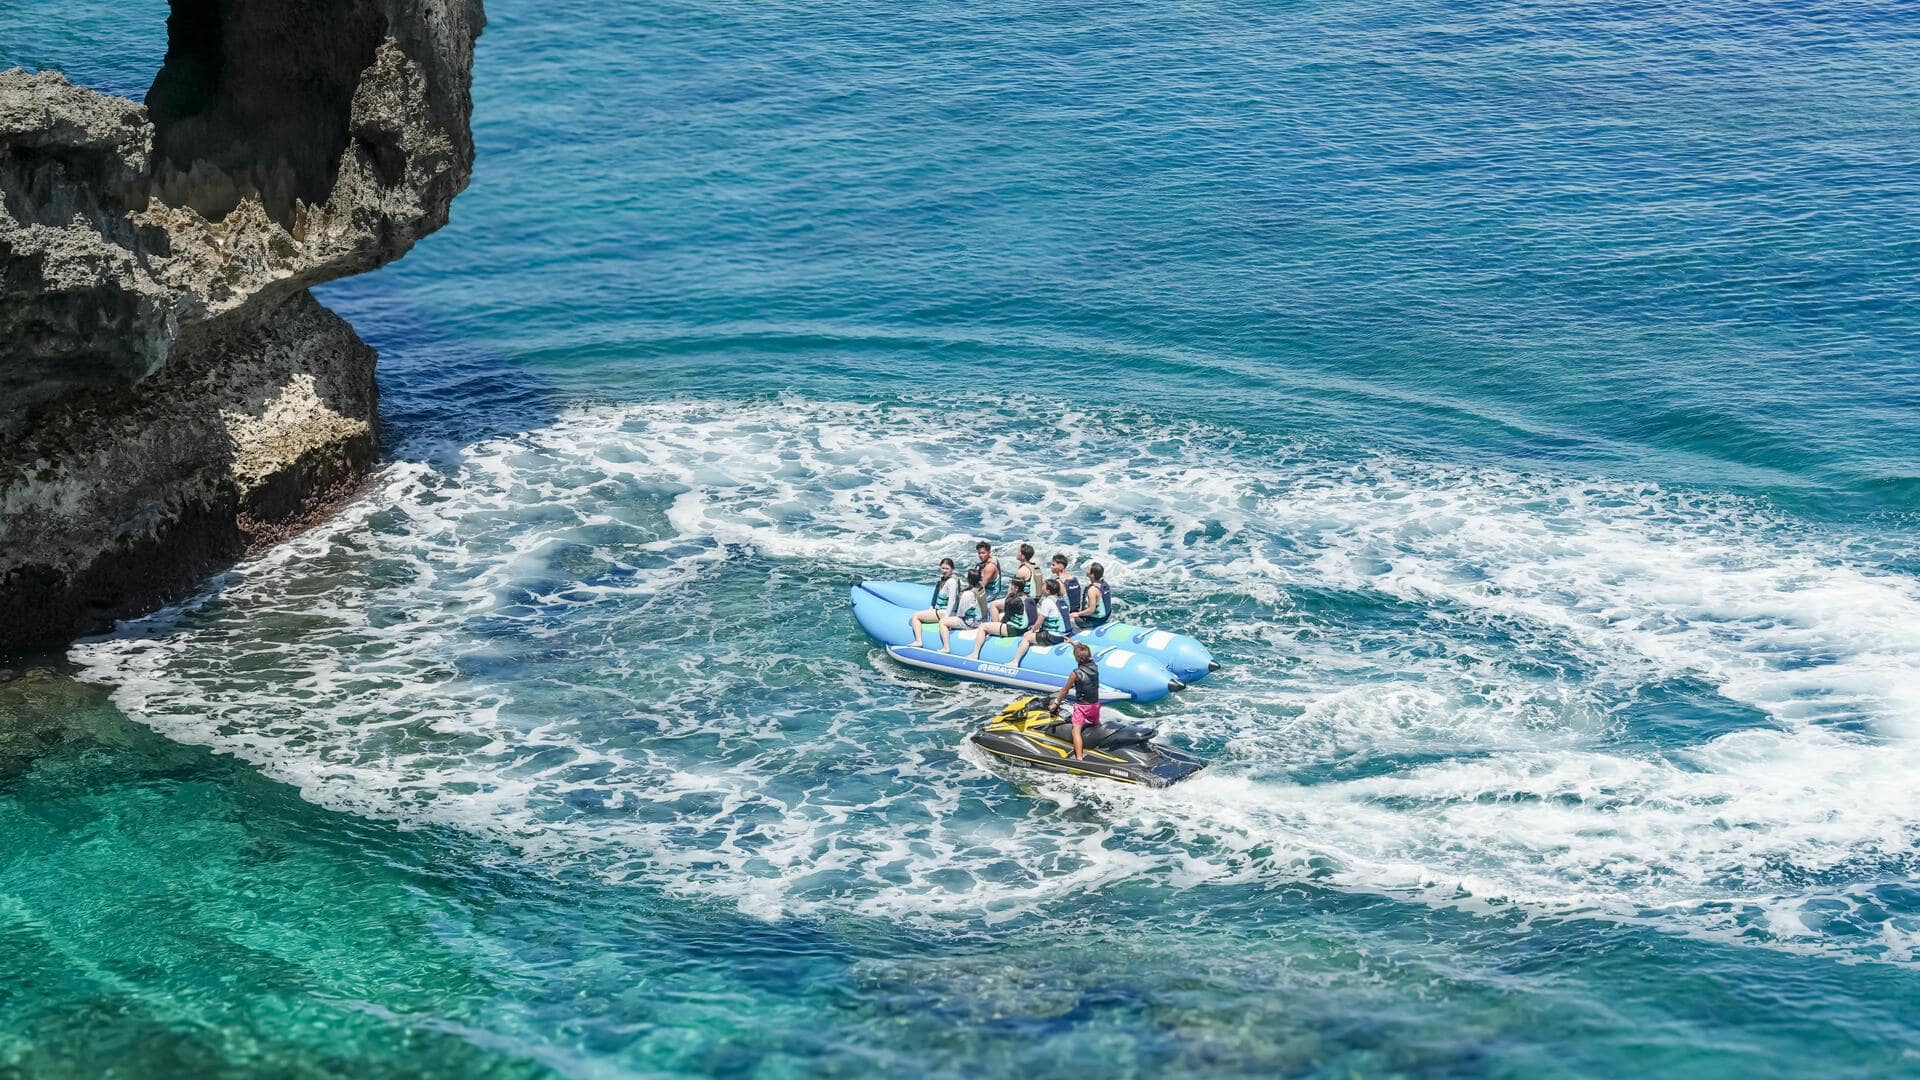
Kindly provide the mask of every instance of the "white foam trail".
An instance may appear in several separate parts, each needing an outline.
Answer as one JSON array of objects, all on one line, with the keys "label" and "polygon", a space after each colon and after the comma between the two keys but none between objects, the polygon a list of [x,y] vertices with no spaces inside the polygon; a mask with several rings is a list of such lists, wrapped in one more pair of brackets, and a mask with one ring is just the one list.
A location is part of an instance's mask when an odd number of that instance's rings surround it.
[{"label": "white foam trail", "polygon": [[[172,736],[239,755],[322,805],[405,823],[469,828],[543,858],[591,861],[608,874],[729,900],[758,915],[846,909],[915,918],[1002,918],[1139,874],[1183,883],[1304,877],[1349,888],[1632,919],[1906,961],[1920,942],[1920,922],[1874,899],[1910,874],[1920,833],[1920,582],[1862,560],[1858,548],[1736,499],[1381,459],[1337,460],[1196,425],[1157,428],[1095,413],[1043,418],[1040,433],[984,440],[949,429],[943,411],[787,401],[771,404],[683,403],[578,411],[527,435],[472,445],[447,467],[400,463],[347,515],[234,571],[215,592],[74,652],[128,713]],[[1137,606],[1182,613],[1233,656],[1231,668],[1157,716],[1174,737],[1218,753],[1215,768],[1182,789],[1147,796],[1048,782],[1076,811],[1027,801],[953,747],[992,691],[926,687],[872,662],[839,606],[845,582],[881,569],[912,573],[984,536],[1105,559]],[[1704,728],[1697,702],[1718,694],[1720,718]]]}]

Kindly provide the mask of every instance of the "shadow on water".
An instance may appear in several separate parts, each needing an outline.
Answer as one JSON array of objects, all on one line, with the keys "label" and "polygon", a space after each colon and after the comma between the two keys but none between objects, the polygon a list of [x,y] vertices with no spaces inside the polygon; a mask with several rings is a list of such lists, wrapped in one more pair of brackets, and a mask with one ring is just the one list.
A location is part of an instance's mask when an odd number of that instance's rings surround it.
[{"label": "shadow on water", "polygon": [[460,448],[484,440],[517,434],[548,425],[571,402],[558,384],[479,340],[457,335],[411,301],[404,288],[396,288],[393,276],[377,272],[330,283],[315,291],[323,303],[347,320],[379,353],[380,427],[383,460],[427,460],[438,463]]},{"label": "shadow on water", "polygon": [[[420,461],[438,468],[457,464],[464,448],[479,442],[518,434],[550,424],[569,402],[553,381],[515,366],[483,344],[461,339],[440,329],[387,284],[359,278],[336,283],[318,291],[323,303],[347,320],[367,343],[379,350],[380,399],[376,410],[381,450],[378,467],[398,461]],[[63,648],[0,651],[0,665],[70,674]],[[156,610],[201,605],[218,597],[232,572],[228,568],[212,574],[176,603]],[[173,621],[135,616],[119,623],[106,637],[135,630],[145,636],[166,636]]]}]

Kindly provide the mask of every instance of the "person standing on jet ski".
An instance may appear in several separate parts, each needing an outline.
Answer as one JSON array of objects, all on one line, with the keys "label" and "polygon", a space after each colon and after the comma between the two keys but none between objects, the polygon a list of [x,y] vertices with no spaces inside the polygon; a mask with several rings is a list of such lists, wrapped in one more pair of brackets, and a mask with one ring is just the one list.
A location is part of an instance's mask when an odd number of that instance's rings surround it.
[{"label": "person standing on jet ski", "polygon": [[1070,693],[1076,700],[1071,715],[1073,730],[1073,747],[1076,760],[1083,760],[1085,755],[1082,730],[1086,726],[1097,726],[1100,722],[1100,675],[1091,650],[1084,642],[1074,642],[1072,648],[1077,665],[1064,686],[1052,696],[1051,706],[1056,713]]},{"label": "person standing on jet ski", "polygon": [[1008,596],[1002,601],[996,601],[994,607],[1000,609],[1001,615],[998,621],[984,623],[979,627],[980,632],[969,659],[978,660],[986,642],[990,636],[1001,637],[1015,637],[1023,635],[1034,625],[1037,615],[1037,607],[1032,598],[1026,595],[1026,586],[1024,581],[1016,579],[1010,583]]},{"label": "person standing on jet ski", "polygon": [[960,582],[954,576],[955,564],[951,558],[943,558],[939,565],[939,577],[933,588],[931,607],[912,614],[910,625],[915,647],[923,647],[923,622],[933,622],[939,624],[943,651],[948,647],[948,635],[944,623],[945,617],[958,613],[961,597]]},{"label": "person standing on jet ski", "polygon": [[1105,624],[1111,616],[1111,599],[1108,586],[1104,581],[1104,567],[1096,561],[1087,567],[1088,582],[1084,586],[1081,605],[1072,614],[1077,625],[1082,628],[1092,628]]},{"label": "person standing on jet ski", "polygon": [[1072,625],[1063,602],[1061,583],[1057,580],[1047,580],[1044,585],[1045,595],[1038,603],[1035,622],[1025,633],[1013,659],[1016,668],[1031,646],[1051,647],[1066,639],[1072,633]]}]

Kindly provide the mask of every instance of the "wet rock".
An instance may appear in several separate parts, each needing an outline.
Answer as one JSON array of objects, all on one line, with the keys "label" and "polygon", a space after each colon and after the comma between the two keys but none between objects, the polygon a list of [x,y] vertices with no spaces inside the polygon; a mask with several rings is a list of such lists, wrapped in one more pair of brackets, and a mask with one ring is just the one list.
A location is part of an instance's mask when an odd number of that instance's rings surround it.
[{"label": "wet rock", "polygon": [[374,353],[306,291],[315,284],[389,263],[444,222],[472,167],[469,84],[473,41],[483,23],[479,0],[175,0],[169,22],[169,54],[143,105],[73,86],[57,73],[0,72],[0,612],[0,648],[55,643],[178,596],[207,572],[321,517],[374,461]]}]

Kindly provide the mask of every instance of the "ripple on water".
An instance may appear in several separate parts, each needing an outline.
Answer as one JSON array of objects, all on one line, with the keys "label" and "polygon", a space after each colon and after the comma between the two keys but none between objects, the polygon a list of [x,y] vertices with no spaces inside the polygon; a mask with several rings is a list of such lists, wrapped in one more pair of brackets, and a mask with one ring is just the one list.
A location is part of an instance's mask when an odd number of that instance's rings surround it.
[{"label": "ripple on water", "polygon": [[[242,756],[324,806],[414,824],[454,825],[510,842],[532,858],[730,902],[759,915],[847,910],[940,924],[1021,917],[1064,897],[1155,874],[1192,883],[1309,880],[1353,890],[1594,914],[1799,947],[1907,959],[1920,920],[1864,895],[1911,870],[1920,806],[1908,780],[1916,761],[1913,671],[1920,670],[1920,584],[1748,501],[1633,485],[1320,454],[1190,422],[1132,441],[1133,419],[1076,412],[1035,417],[1050,436],[978,444],[919,406],[874,409],[792,398],[776,404],[680,403],[573,411],[535,432],[475,444],[446,465],[397,461],[343,518],[239,568],[198,600],[76,649],[74,658],[132,715],[170,735]],[[1007,786],[964,747],[962,732],[996,695],[899,671],[875,659],[839,609],[847,581],[878,572],[914,574],[982,534],[1108,560],[1133,611],[1158,623],[1208,626],[1228,669],[1152,715],[1170,736],[1217,758],[1199,780],[1150,797],[1049,780],[1038,788],[1086,812],[1062,813]]]}]

